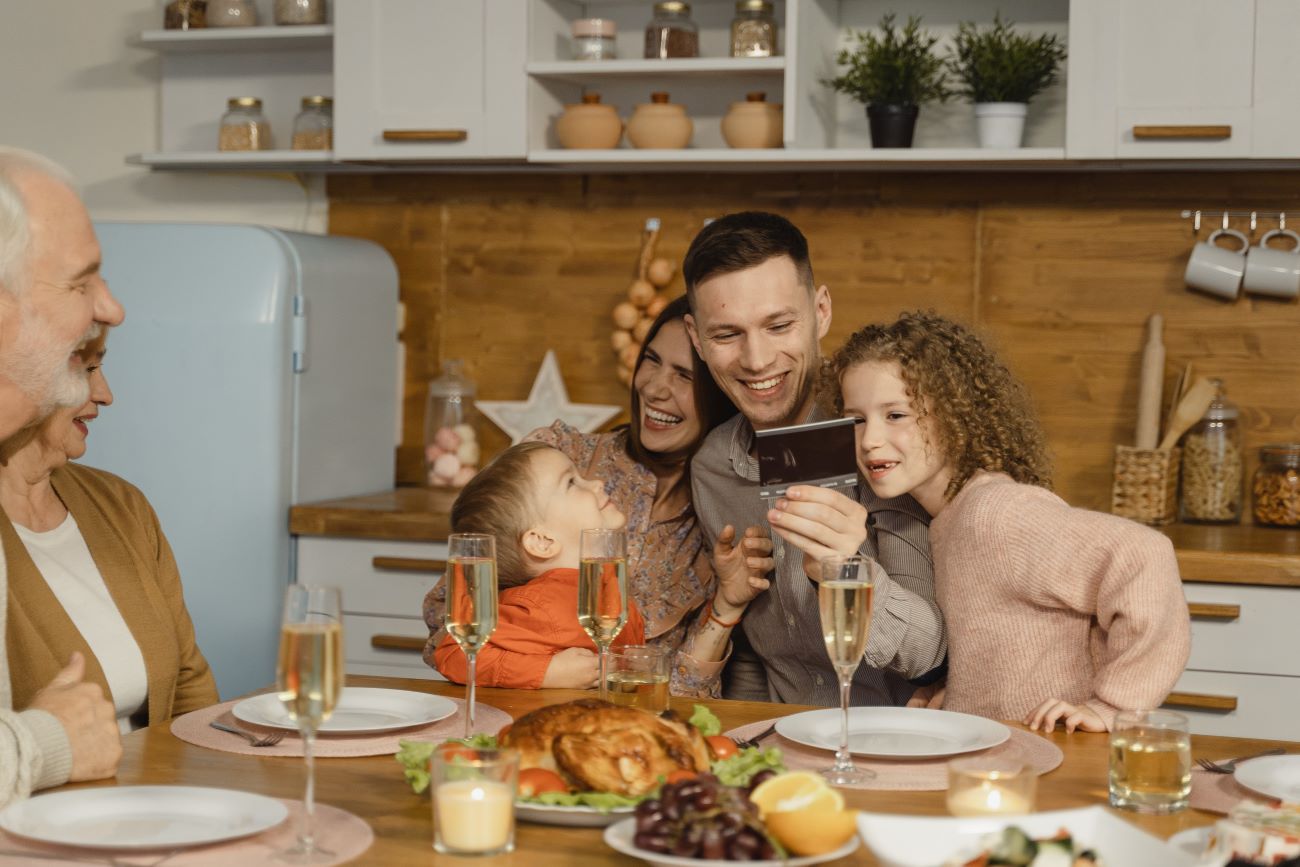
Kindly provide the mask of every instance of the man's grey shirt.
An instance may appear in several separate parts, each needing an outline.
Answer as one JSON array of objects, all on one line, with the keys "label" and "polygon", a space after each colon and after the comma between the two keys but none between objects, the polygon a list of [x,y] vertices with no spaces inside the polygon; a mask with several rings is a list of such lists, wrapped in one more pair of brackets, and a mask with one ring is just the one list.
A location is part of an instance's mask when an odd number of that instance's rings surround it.
[{"label": "man's grey shirt", "polygon": [[[850,699],[853,705],[903,704],[916,688],[907,679],[922,677],[943,663],[947,650],[943,621],[934,597],[933,567],[928,542],[929,516],[909,495],[882,501],[860,480],[857,498],[868,509],[868,537],[860,552],[878,559],[890,579],[878,581],[873,594],[873,617],[863,664],[856,671]],[[774,535],[776,570],[770,588],[753,600],[743,616],[729,677],[724,680],[725,698],[831,706],[839,704],[838,680],[827,653],[820,626],[816,585],[803,573],[803,552]],[[713,430],[691,462],[693,504],[709,545],[728,523],[741,535],[747,526],[771,527],[765,517],[770,501],[759,498],[758,463],[751,455],[754,431],[743,415],[739,414]],[[744,652],[746,642],[763,665],[761,671]],[[807,421],[826,418],[815,406]]]}]

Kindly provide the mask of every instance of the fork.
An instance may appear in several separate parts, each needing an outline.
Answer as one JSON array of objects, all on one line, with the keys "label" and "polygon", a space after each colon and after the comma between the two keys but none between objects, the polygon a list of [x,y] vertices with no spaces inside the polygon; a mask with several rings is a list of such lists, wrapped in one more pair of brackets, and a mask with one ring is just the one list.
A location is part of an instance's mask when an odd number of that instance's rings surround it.
[{"label": "fork", "polygon": [[260,735],[223,724],[214,720],[210,724],[210,726],[221,731],[241,736],[253,747],[268,747],[278,745],[284,738],[284,733],[276,732],[264,735]]},{"label": "fork", "polygon": [[1198,765],[1205,770],[1213,773],[1224,774],[1232,774],[1238,763],[1252,759],[1268,756],[1283,754],[1287,751],[1283,748],[1275,748],[1259,753],[1235,758],[1222,762],[1216,762],[1202,758],[1196,760]]},{"label": "fork", "polygon": [[737,745],[742,748],[758,747],[761,741],[768,737],[775,732],[776,725],[774,724],[761,732],[756,736],[752,738],[737,741]]}]

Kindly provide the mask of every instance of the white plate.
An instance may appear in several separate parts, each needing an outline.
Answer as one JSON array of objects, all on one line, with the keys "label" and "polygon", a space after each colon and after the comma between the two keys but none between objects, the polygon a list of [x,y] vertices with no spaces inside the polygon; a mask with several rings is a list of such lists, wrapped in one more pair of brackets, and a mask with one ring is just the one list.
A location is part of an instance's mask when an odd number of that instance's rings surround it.
[{"label": "white plate", "polygon": [[[638,848],[632,843],[635,832],[635,818],[629,818],[607,827],[604,833],[605,842],[612,848],[623,854],[638,858],[658,867],[729,867],[742,862],[711,859],[680,857],[652,852]],[[855,835],[842,846],[831,852],[816,856],[793,857],[785,861],[767,860],[744,862],[755,867],[804,867],[845,857],[855,851],[859,845],[859,838]]]},{"label": "white plate", "polygon": [[918,817],[868,813],[859,813],[858,828],[864,841],[884,867],[936,867],[955,857],[973,858],[981,851],[985,838],[1015,824],[1033,837],[1052,837],[1062,828],[1067,829],[1080,846],[1095,850],[1105,867],[1193,867],[1198,859],[1114,816],[1100,806],[1079,809],[1037,813],[1023,816],[979,818]]},{"label": "white plate", "polygon": [[1234,777],[1237,783],[1254,791],[1285,802],[1300,803],[1300,755],[1283,755],[1258,758],[1243,762],[1236,766]]},{"label": "white plate", "polygon": [[[896,758],[921,758],[947,756],[985,749],[1002,743],[1010,737],[1010,730],[1003,724],[982,717],[940,710],[898,707],[851,707],[849,711],[849,748],[854,755]],[[841,712],[838,708],[793,714],[777,721],[776,730],[781,736],[804,745],[835,751],[840,744]]]},{"label": "white plate", "polygon": [[541,824],[580,827],[604,827],[630,816],[636,807],[628,806],[615,808],[606,813],[587,806],[569,806],[549,805],[520,801],[516,801],[516,817],[521,820]]},{"label": "white plate", "polygon": [[[459,709],[455,702],[440,696],[405,690],[345,687],[331,716],[319,729],[321,734],[356,734],[388,731],[428,724],[452,715]],[[266,693],[239,702],[232,707],[233,716],[244,722],[267,727],[298,730],[276,693]]]},{"label": "white plate", "polygon": [[1204,826],[1195,828],[1186,829],[1170,836],[1167,841],[1168,844],[1196,859],[1201,859],[1205,852],[1213,826]]},{"label": "white plate", "polygon": [[0,813],[0,828],[14,835],[51,844],[104,849],[133,850],[173,849],[247,837],[280,824],[289,812],[283,803],[261,795],[225,789],[178,786],[123,786],[55,792],[13,804]]}]

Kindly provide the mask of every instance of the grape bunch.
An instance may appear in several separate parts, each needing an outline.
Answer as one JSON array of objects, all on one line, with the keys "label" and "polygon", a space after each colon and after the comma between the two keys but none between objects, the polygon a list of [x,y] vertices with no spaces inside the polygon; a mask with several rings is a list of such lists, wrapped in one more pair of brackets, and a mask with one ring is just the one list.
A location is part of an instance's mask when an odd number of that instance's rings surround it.
[{"label": "grape bunch", "polygon": [[777,857],[775,848],[760,820],[757,807],[749,801],[747,790],[723,785],[713,774],[703,774],[694,778],[663,786],[657,798],[648,799],[637,805],[634,844],[641,849],[674,856],[741,861],[767,860]]}]

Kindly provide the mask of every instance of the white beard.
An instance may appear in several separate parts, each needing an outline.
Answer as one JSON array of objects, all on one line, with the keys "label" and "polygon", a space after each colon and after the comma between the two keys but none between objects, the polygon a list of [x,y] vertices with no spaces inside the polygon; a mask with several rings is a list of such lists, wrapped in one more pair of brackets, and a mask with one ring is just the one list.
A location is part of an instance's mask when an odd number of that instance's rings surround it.
[{"label": "white beard", "polygon": [[13,345],[4,354],[5,376],[21,389],[40,409],[40,415],[45,416],[58,407],[79,407],[87,401],[89,396],[89,383],[84,366],[70,364],[70,357],[77,346],[98,336],[102,327],[95,322],[74,346],[59,345],[46,321],[23,306],[20,312],[21,319],[17,337]]}]

